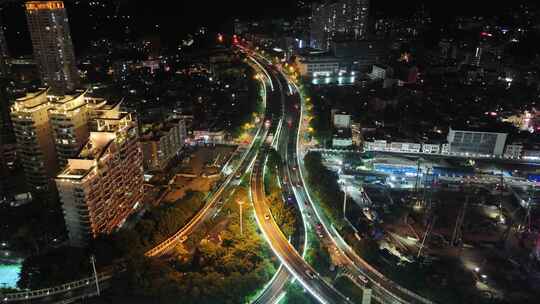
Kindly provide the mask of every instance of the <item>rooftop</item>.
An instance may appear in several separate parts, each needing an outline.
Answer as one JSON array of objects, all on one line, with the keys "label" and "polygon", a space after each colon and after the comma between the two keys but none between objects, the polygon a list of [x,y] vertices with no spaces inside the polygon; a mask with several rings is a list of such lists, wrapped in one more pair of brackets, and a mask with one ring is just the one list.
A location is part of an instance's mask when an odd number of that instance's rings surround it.
[{"label": "rooftop", "polygon": [[180,121],[180,119],[173,119],[163,123],[153,125],[148,129],[144,131],[144,133],[141,137],[141,141],[145,142],[146,141],[157,141],[172,129],[178,125]]},{"label": "rooftop", "polygon": [[67,95],[58,97],[54,96],[47,96],[53,99],[54,108],[52,112],[62,112],[73,111],[82,107],[86,105],[85,96],[86,91],[80,91],[75,95]]},{"label": "rooftop", "polygon": [[48,102],[47,96],[48,90],[46,89],[40,89],[39,91],[35,92],[27,93],[26,96],[17,99],[14,105],[17,109],[18,110],[26,109],[29,110],[37,107]]},{"label": "rooftop", "polygon": [[111,142],[116,138],[116,134],[111,132],[91,132],[90,135],[89,140],[83,148],[80,153],[78,158],[82,159],[97,160],[101,157],[103,153]]},{"label": "rooftop", "polygon": [[351,129],[342,128],[338,128],[334,130],[333,138],[340,139],[348,139],[352,138],[352,133]]}]

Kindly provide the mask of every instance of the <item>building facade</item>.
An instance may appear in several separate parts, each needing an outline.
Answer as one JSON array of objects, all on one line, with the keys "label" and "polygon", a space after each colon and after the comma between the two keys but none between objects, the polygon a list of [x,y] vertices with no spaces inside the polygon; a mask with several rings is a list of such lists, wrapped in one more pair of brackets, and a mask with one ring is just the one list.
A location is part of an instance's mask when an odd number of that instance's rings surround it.
[{"label": "building facade", "polygon": [[26,15],[33,47],[34,57],[38,65],[43,85],[52,88],[55,93],[62,94],[66,92],[70,92],[77,88],[79,84],[79,78],[66,10],[62,1],[31,1],[26,3]]},{"label": "building facade", "polygon": [[332,141],[332,146],[335,148],[344,148],[353,146],[353,140],[352,133],[350,128],[348,129],[340,128],[342,129],[335,129],[333,134]]},{"label": "building facade", "polygon": [[143,153],[144,165],[145,170],[152,171],[160,171],[165,169],[170,163],[173,158],[181,151],[185,144],[187,137],[187,133],[185,120],[176,119],[171,121],[170,121],[156,130],[153,130],[141,137],[141,144]]},{"label": "building facade", "polygon": [[58,170],[58,166],[51,124],[48,111],[52,108],[52,104],[47,95],[47,90],[42,90],[35,93],[28,94],[24,97],[16,100],[11,109],[11,116],[17,144],[17,154],[24,170],[27,183],[31,191],[49,191],[53,185],[52,180]]},{"label": "building facade", "polygon": [[9,53],[6,40],[5,37],[2,23],[0,21],[0,78],[4,78],[8,76],[9,76],[10,72],[9,59]]},{"label": "building facade", "polygon": [[297,56],[296,62],[300,75],[304,77],[317,77],[322,76],[329,77],[333,75],[338,74],[340,67],[340,63],[339,59],[333,56],[325,55],[307,55],[305,56]]},{"label": "building facade", "polygon": [[327,2],[323,4],[314,4],[312,7],[311,32],[311,46],[323,50],[328,50],[331,41],[336,39],[343,40],[361,40],[366,39],[369,13],[369,0],[342,0],[331,3]]},{"label": "building facade", "polygon": [[77,156],[80,150],[86,143],[91,131],[98,129],[97,118],[116,107],[108,104],[106,100],[87,96],[88,91],[79,91],[72,95],[59,96],[50,94],[50,90],[42,89],[15,101],[11,110],[11,118],[17,146],[17,154],[22,163],[30,191],[36,192],[43,191],[49,191],[50,187],[55,185],[53,179],[56,175],[67,163],[68,159]]},{"label": "building facade", "polygon": [[522,157],[523,149],[523,145],[517,144],[510,144],[505,147],[504,157],[506,158],[519,159]]},{"label": "building facade", "polygon": [[71,245],[76,246],[85,246],[93,238],[101,234],[108,234],[121,227],[129,215],[142,203],[143,191],[143,160],[136,123],[130,114],[114,110],[107,112],[97,119],[98,131],[90,133],[89,140],[76,158],[69,159],[67,165],[61,173],[57,176],[56,181]]},{"label": "building facade", "polygon": [[58,163],[60,168],[66,166],[68,158],[75,157],[87,140],[89,135],[89,122],[90,114],[84,97],[86,93],[81,93],[73,96],[68,95],[61,97],[52,97],[52,106],[49,112],[49,117],[52,129]]},{"label": "building facade", "polygon": [[481,131],[457,130],[450,128],[447,138],[448,144],[449,142],[450,153],[470,155],[473,156],[502,156],[504,151],[507,135],[506,133],[487,132]]}]

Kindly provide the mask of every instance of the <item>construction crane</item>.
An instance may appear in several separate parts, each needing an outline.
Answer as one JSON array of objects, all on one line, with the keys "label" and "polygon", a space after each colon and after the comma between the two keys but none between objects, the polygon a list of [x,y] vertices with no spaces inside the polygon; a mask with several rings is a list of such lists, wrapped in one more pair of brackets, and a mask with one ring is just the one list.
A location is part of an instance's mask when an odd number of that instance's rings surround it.
[{"label": "construction crane", "polygon": [[419,258],[420,257],[426,241],[431,233],[432,231],[437,218],[434,216],[430,222],[429,220],[428,226],[427,226],[421,243],[417,254],[417,258]]}]

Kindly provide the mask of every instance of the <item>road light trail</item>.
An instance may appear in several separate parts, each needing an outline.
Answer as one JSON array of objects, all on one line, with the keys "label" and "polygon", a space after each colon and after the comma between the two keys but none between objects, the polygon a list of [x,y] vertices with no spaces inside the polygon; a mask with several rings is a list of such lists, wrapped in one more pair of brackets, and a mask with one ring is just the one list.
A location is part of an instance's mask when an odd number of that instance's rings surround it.
[{"label": "road light trail", "polygon": [[[351,303],[334,288],[323,280],[310,265],[306,263],[293,246],[289,242],[279,227],[275,222],[268,207],[265,202],[263,179],[264,160],[266,156],[267,151],[263,149],[259,154],[258,160],[254,165],[251,175],[251,197],[254,207],[256,220],[265,238],[276,255],[285,267],[302,286],[316,299],[322,303]],[[284,95],[282,86],[278,79],[278,84],[280,88],[282,103],[284,103]]]}]

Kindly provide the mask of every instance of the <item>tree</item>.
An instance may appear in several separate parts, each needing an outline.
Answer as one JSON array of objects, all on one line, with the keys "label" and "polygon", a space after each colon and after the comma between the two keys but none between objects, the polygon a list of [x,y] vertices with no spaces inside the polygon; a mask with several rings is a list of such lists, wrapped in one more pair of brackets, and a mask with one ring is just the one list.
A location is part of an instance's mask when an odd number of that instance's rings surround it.
[{"label": "tree", "polygon": [[342,226],[342,215],[340,212],[344,194],[341,190],[338,183],[338,175],[334,172],[326,168],[323,163],[321,154],[318,152],[309,152],[304,159],[305,164],[308,174],[308,182],[310,189],[320,201],[321,205],[328,216],[330,216],[334,223],[338,228]]},{"label": "tree", "polygon": [[296,221],[293,208],[285,204],[279,192],[275,192],[266,199],[270,208],[272,214],[277,224],[286,236],[290,236],[294,233],[295,229],[295,221]]}]

